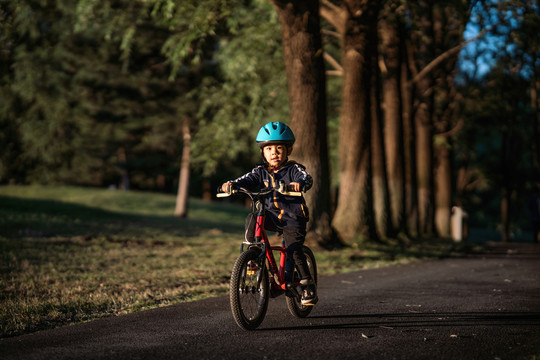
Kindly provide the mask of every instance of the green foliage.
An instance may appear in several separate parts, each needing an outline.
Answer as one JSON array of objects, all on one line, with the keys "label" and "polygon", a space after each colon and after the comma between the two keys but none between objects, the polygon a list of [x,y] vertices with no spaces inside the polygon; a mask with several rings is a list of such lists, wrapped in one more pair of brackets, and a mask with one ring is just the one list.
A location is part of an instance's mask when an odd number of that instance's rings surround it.
[{"label": "green foliage", "polygon": [[200,1],[194,0],[175,2],[168,0],[153,0],[152,17],[162,24],[167,25],[170,30],[174,32],[163,45],[163,52],[171,61],[173,65],[171,77],[175,77],[183,64],[197,65],[207,59],[206,51],[211,51],[214,45],[211,38],[224,27],[224,22],[230,15],[235,2],[230,0],[224,0]]},{"label": "green foliage", "polygon": [[287,97],[280,41],[280,30],[274,11],[267,2],[240,3],[233,1],[140,1],[116,2],[105,0],[83,0],[76,2],[22,0],[18,6],[5,5],[7,21],[2,26],[10,40],[20,37],[23,41],[12,41],[2,75],[8,84],[1,90],[8,100],[1,110],[6,132],[6,150],[2,156],[0,181],[85,184],[94,185],[120,184],[122,176],[127,175],[136,188],[153,188],[164,179],[169,191],[174,187],[181,147],[180,128],[183,121],[192,123],[194,167],[207,176],[232,164],[240,156],[248,157],[251,164],[259,158],[252,140],[257,129],[264,122],[282,120],[287,117]]},{"label": "green foliage", "polygon": [[4,11],[10,15],[11,22],[9,46],[5,60],[9,65],[9,70],[1,73],[7,85],[2,88],[7,100],[2,109],[2,120],[11,124],[11,128],[16,129],[12,143],[24,152],[11,157],[12,162],[2,161],[4,180],[18,180],[20,175],[17,175],[22,163],[31,169],[25,177],[40,180],[51,180],[50,174],[42,170],[49,169],[57,173],[65,171],[68,165],[64,160],[72,154],[72,137],[76,130],[71,117],[73,95],[69,90],[71,82],[70,73],[64,66],[62,59],[65,49],[65,35],[59,30],[70,21],[70,7],[61,3],[55,4],[47,1],[33,2],[25,2],[2,4]]},{"label": "green foliage", "polygon": [[[171,68],[160,53],[161,46],[169,35],[169,31],[154,25],[148,16],[141,16],[141,7],[134,2],[124,8],[110,2],[41,2],[22,1],[20,6],[14,8],[12,36],[19,36],[23,39],[14,46],[7,59],[11,64],[12,73],[4,73],[8,85],[2,89],[10,100],[3,109],[3,121],[9,123],[16,135],[6,148],[25,149],[17,154],[6,153],[2,162],[2,181],[22,181],[14,178],[18,164],[30,164],[22,177],[23,182],[62,183],[99,185],[118,184],[122,174],[129,174],[136,187],[153,188],[160,176],[168,177],[169,190],[177,173],[176,166],[180,146],[178,117],[186,116],[182,98],[197,81],[190,72],[174,81],[169,81]],[[126,30],[121,29],[122,24],[130,24]]]},{"label": "green foliage", "polygon": [[221,39],[215,59],[220,65],[220,79],[207,78],[202,89],[202,102],[199,114],[200,131],[195,135],[194,152],[194,163],[202,165],[204,174],[212,174],[221,162],[230,167],[239,156],[256,161],[260,161],[259,152],[254,140],[261,125],[270,121],[288,121],[288,98],[281,43],[281,28],[271,7],[266,1],[254,1],[251,5],[236,9],[229,20],[229,24],[234,22],[233,35]]}]

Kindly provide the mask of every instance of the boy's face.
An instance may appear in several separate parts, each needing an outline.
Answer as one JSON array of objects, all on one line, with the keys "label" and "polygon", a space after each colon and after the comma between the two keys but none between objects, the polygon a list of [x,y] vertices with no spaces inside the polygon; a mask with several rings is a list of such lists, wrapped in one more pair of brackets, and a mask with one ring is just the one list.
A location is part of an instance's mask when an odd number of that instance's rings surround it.
[{"label": "boy's face", "polygon": [[274,167],[278,167],[282,165],[286,161],[288,154],[288,148],[284,145],[268,145],[263,148],[263,154],[266,160],[270,166]]}]

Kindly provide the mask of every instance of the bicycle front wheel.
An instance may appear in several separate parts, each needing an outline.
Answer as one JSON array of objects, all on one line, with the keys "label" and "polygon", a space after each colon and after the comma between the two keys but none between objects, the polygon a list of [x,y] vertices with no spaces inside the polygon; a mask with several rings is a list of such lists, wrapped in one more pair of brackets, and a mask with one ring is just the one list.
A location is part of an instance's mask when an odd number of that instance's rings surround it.
[{"label": "bicycle front wheel", "polygon": [[[314,307],[312,306],[301,305],[301,299],[294,296],[290,297],[287,297],[286,300],[289,311],[292,315],[299,318],[303,318],[307,317]],[[313,252],[306,245],[303,248],[308,266],[311,276],[315,283],[317,283],[317,268],[315,258]],[[300,279],[300,274],[296,268],[293,274],[293,282],[299,283]],[[302,291],[300,284],[296,288],[297,293],[301,295]]]},{"label": "bicycle front wheel", "polygon": [[246,330],[252,330],[258,327],[262,322],[264,318],[268,307],[269,291],[269,285],[268,274],[263,260],[262,265],[258,264],[259,253],[254,250],[247,250],[238,257],[232,271],[230,286],[230,303],[233,316],[237,324],[242,328]]}]

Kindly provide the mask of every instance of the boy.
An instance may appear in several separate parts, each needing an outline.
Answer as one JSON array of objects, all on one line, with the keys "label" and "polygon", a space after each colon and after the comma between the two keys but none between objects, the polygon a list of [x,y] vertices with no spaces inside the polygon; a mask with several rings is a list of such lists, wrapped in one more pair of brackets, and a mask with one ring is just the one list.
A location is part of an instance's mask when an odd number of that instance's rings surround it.
[{"label": "boy", "polygon": [[[272,122],[263,126],[258,133],[256,140],[260,148],[265,165],[258,166],[250,172],[235,180],[227,182],[222,185],[222,191],[226,192],[229,185],[242,187],[253,190],[257,190],[267,187],[278,187],[280,182],[284,182],[293,191],[308,191],[312,185],[312,178],[305,170],[304,166],[293,161],[289,161],[288,157],[291,153],[295,139],[293,132],[288,126],[280,122]],[[306,232],[306,225],[309,219],[308,210],[303,197],[291,197],[275,192],[268,195],[265,200],[266,217],[265,229],[275,232],[283,232],[284,239],[288,256],[292,256],[301,276],[302,292],[301,304],[314,306],[318,300],[316,292],[316,286],[310,274],[303,248]],[[254,214],[250,214],[246,220],[246,240],[253,241],[255,220]]]}]

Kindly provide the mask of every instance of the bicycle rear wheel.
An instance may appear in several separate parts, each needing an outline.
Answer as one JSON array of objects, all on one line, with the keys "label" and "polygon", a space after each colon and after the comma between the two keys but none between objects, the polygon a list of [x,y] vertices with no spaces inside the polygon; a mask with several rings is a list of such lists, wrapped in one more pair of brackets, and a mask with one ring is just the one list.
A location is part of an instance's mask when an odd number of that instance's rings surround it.
[{"label": "bicycle rear wheel", "polygon": [[[294,316],[299,318],[303,318],[307,317],[314,307],[312,306],[301,305],[301,299],[294,296],[286,298],[286,302],[290,313]],[[317,268],[315,258],[313,252],[306,245],[303,248],[308,266],[310,272],[313,280],[317,285]],[[296,267],[293,274],[293,282],[299,283],[300,279],[300,275]],[[297,294],[302,294],[302,290],[300,284],[296,288]]]},{"label": "bicycle rear wheel", "polygon": [[232,271],[230,286],[230,303],[233,316],[237,324],[242,328],[248,330],[252,330],[258,327],[262,322],[267,311],[269,295],[269,286],[268,273],[264,264],[262,266],[257,263],[259,256],[258,252],[250,249],[242,253],[237,259]]}]

